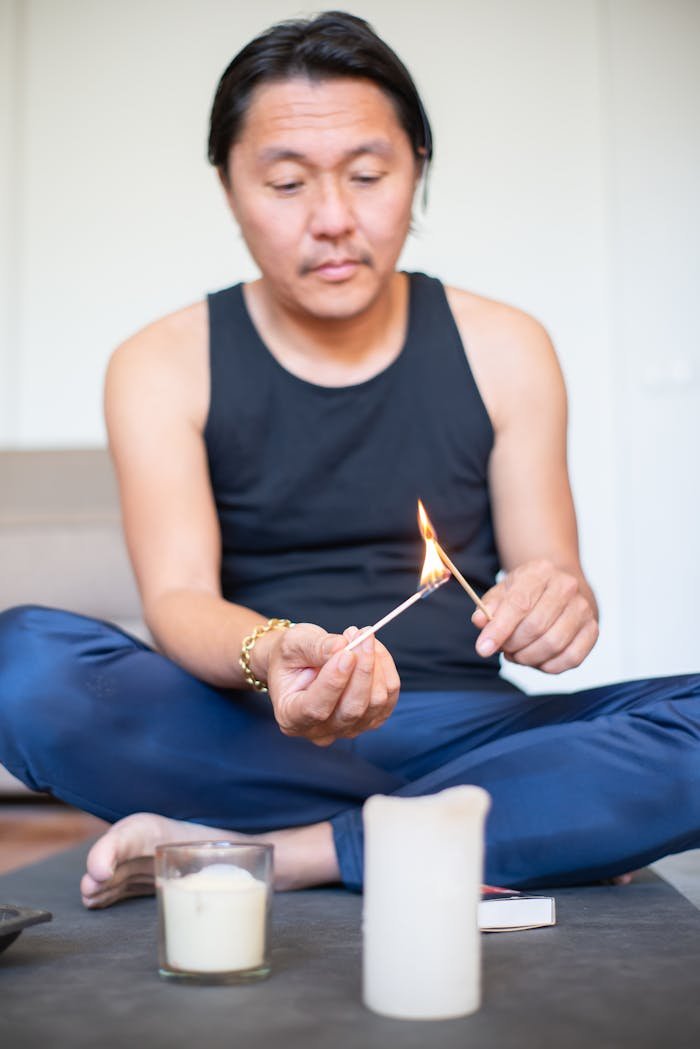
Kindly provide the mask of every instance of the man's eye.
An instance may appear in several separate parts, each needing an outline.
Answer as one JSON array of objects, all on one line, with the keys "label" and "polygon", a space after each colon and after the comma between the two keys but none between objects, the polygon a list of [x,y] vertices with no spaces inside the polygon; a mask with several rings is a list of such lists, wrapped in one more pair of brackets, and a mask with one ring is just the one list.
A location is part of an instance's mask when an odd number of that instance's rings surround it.
[{"label": "man's eye", "polygon": [[284,194],[290,194],[294,192],[304,184],[300,181],[286,181],[281,183],[273,183],[272,188],[277,192]]},{"label": "man's eye", "polygon": [[357,173],[352,176],[353,181],[361,185],[370,185],[379,182],[384,175],[379,174]]}]

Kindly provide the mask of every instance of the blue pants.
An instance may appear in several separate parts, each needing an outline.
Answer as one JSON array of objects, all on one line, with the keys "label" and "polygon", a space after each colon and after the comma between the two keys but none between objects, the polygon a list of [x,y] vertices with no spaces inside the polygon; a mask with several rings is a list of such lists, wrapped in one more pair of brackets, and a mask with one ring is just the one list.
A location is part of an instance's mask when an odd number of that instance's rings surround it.
[{"label": "blue pants", "polygon": [[343,881],[350,888],[362,887],[362,802],[371,794],[425,795],[459,783],[480,784],[494,800],[487,824],[486,878],[490,883],[529,887],[599,880],[642,866],[666,854],[700,845],[700,674],[630,682],[568,694],[529,696],[500,679],[468,691],[403,693],[391,718],[378,730],[324,748],[280,734],[266,696],[209,687],[145,645],[107,623],[61,611],[29,606],[0,612],[0,762],[33,789],[45,791],[111,822],[139,810],[253,834],[330,819]]}]

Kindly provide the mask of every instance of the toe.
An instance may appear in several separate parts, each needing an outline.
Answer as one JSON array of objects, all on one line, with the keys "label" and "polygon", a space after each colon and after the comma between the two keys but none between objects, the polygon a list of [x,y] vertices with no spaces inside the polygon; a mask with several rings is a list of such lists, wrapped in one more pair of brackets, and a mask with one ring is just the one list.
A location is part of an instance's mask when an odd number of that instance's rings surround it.
[{"label": "toe", "polygon": [[86,863],[87,875],[93,882],[98,883],[108,880],[113,874],[116,867],[116,854],[117,840],[111,829],[93,845],[88,854]]},{"label": "toe", "polygon": [[97,882],[104,882],[112,878],[119,865],[137,856],[146,855],[153,855],[153,847],[162,831],[161,824],[168,822],[150,813],[136,813],[125,817],[112,825],[109,829],[90,849],[87,859],[87,873]]},{"label": "toe", "polygon": [[96,881],[89,873],[85,873],[80,882],[80,893],[83,898],[88,898],[100,891],[100,883]]}]

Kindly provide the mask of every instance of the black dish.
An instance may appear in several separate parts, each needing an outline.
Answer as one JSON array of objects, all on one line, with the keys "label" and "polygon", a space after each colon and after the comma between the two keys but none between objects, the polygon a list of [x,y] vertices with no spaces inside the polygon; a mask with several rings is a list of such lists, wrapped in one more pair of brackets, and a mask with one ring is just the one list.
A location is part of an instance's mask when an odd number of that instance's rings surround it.
[{"label": "black dish", "polygon": [[10,946],[19,935],[23,929],[29,926],[52,920],[52,914],[46,911],[0,904],[0,953]]}]

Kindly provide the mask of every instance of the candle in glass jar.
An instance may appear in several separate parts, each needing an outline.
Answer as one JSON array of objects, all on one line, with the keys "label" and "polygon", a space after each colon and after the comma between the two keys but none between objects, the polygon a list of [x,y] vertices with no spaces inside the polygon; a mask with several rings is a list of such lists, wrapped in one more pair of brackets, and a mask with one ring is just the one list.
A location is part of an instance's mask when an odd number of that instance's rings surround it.
[{"label": "candle in glass jar", "polygon": [[242,971],[255,968],[263,963],[265,948],[267,893],[266,885],[247,871],[229,864],[216,864],[178,878],[164,878],[159,885],[163,917],[167,962],[173,969],[196,973]]},{"label": "candle in glass jar", "polygon": [[433,795],[419,797],[373,796],[364,804],[365,854],[363,933],[363,1000],[370,1009],[386,1016],[409,1019],[444,1019],[467,1015],[480,1007],[481,968],[478,908],[483,878],[483,848],[484,822],[491,800],[487,792],[477,786],[457,786]]}]

